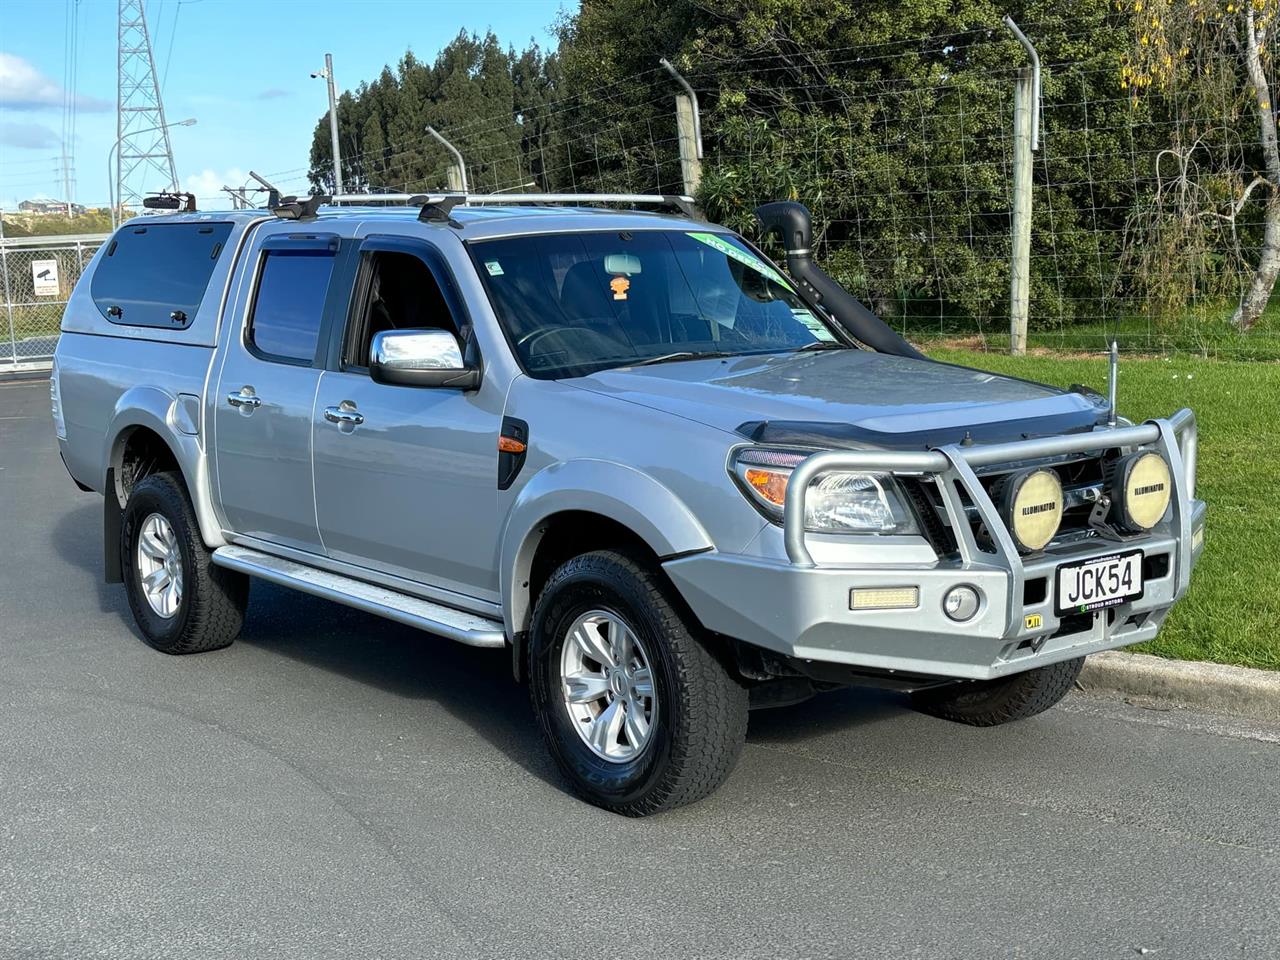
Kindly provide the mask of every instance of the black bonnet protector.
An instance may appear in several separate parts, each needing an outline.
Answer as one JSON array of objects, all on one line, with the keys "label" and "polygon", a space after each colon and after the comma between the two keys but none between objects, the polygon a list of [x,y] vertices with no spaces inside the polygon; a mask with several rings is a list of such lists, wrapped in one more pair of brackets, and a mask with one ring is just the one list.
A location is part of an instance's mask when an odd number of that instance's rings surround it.
[{"label": "black bonnet protector", "polygon": [[[1106,420],[1106,412],[1091,404],[1074,410],[985,421],[955,422],[970,418],[914,414],[901,417],[885,416],[857,423],[779,420],[757,420],[744,422],[736,428],[739,434],[755,443],[816,449],[864,449],[868,447],[899,450],[930,449],[950,444],[995,443],[1089,431]],[[946,412],[960,415],[975,412],[971,409]],[[1001,406],[1018,407],[1023,404],[1010,404]],[[931,421],[932,425],[923,426],[922,421]]]}]

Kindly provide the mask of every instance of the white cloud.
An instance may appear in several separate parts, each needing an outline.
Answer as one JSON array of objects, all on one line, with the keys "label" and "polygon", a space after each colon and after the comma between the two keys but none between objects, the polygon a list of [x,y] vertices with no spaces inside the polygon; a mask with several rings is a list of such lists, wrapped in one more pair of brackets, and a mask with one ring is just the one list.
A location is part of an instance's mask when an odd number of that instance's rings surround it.
[{"label": "white cloud", "polygon": [[[0,52],[0,105],[8,109],[23,111],[45,110],[62,107],[65,95],[64,89],[43,74],[27,60],[14,54]],[[96,98],[78,95],[75,100],[76,109],[87,111],[105,111],[114,108],[110,102]]]},{"label": "white cloud", "polygon": [[237,166],[222,172],[217,172],[209,167],[198,173],[186,176],[183,181],[183,190],[192,193],[201,201],[208,201],[203,206],[210,206],[215,202],[223,207],[230,208],[232,204],[229,195],[220,188],[224,186],[239,188],[249,179],[248,174]]},{"label": "white cloud", "polygon": [[61,139],[53,130],[39,123],[14,123],[0,122],[0,145],[26,149],[49,149],[58,147]]}]

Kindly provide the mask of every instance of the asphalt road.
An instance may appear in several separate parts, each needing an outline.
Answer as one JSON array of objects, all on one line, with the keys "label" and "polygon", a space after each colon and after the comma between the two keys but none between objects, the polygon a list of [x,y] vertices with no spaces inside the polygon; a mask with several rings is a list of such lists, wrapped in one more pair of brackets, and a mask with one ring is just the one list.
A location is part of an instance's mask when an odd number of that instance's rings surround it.
[{"label": "asphalt road", "polygon": [[47,383],[0,384],[0,957],[117,958],[909,957],[1164,958],[1274,957],[1280,948],[1280,729],[1075,695],[1047,715],[997,730],[972,729],[914,714],[898,695],[852,691],[753,716],[747,749],[734,776],[712,799],[661,817],[632,822],[583,805],[565,792],[537,737],[524,691],[512,682],[503,653],[468,649],[289,591],[255,583],[244,638],[224,651],[174,659],[149,650],[136,635],[120,588],[101,583],[100,498],[77,492],[59,462],[48,416]]}]

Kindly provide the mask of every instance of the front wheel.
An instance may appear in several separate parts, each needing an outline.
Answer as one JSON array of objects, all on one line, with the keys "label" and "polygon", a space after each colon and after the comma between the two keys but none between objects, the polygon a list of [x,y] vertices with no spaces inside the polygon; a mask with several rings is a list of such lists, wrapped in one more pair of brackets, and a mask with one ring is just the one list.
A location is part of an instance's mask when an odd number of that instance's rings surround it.
[{"label": "front wheel", "polygon": [[915,705],[924,712],[946,719],[975,726],[994,726],[1034,716],[1057,704],[1071,689],[1085,661],[1082,657],[987,681],[975,681],[920,691],[912,695]]},{"label": "front wheel", "polygon": [[591,803],[624,815],[642,816],[688,804],[713,792],[731,773],[746,738],[748,692],[704,642],[697,627],[678,609],[662,581],[646,566],[619,552],[597,551],[569,560],[553,574],[537,601],[530,640],[531,699],[550,752],[576,791]]}]

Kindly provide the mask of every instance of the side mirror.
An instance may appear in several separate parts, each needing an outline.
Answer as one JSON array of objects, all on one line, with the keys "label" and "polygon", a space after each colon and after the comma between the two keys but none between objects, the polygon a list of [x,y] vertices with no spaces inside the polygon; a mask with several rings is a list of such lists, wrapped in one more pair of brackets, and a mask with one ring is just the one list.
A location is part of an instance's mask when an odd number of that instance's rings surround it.
[{"label": "side mirror", "polygon": [[369,362],[370,375],[375,382],[397,385],[425,387],[444,387],[467,390],[476,389],[480,383],[480,369],[466,364],[460,344],[453,333],[441,329],[389,330],[375,334],[371,344]]}]

